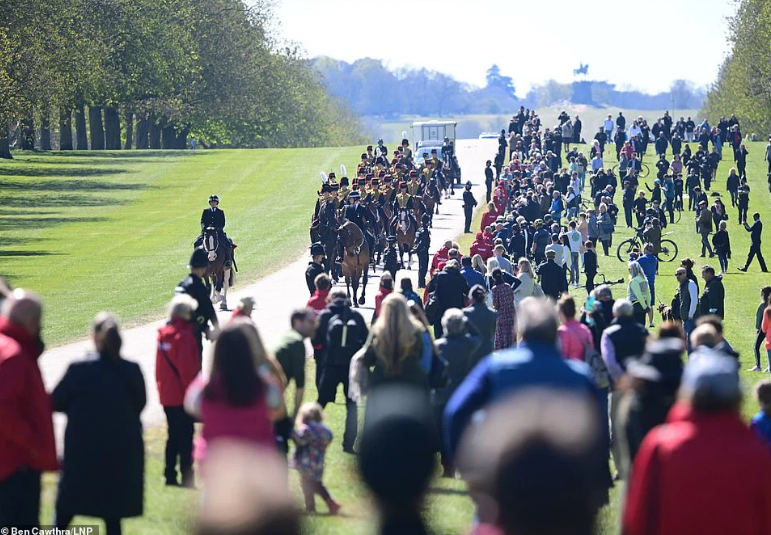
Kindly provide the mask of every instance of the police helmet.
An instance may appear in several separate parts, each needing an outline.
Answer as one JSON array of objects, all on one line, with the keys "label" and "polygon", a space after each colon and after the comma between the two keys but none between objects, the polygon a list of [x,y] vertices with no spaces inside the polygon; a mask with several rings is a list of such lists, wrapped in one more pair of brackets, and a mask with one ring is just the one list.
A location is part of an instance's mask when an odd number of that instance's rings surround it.
[{"label": "police helmet", "polygon": [[310,248],[310,252],[311,256],[323,256],[325,255],[325,251],[323,245],[320,243],[313,243]]},{"label": "police helmet", "polygon": [[209,202],[215,202],[219,203],[219,199],[217,195],[211,195],[209,198]]},{"label": "police helmet", "polygon": [[422,223],[426,225],[430,223],[431,219],[431,217],[427,214],[423,214],[422,219]]},{"label": "police helmet", "polygon": [[389,235],[386,239],[387,242],[390,243],[394,243],[398,240],[397,239],[395,235]]},{"label": "police helmet", "polygon": [[197,268],[208,267],[209,263],[208,254],[204,249],[199,247],[199,248],[194,249],[193,253],[192,253],[188,267],[191,268]]}]

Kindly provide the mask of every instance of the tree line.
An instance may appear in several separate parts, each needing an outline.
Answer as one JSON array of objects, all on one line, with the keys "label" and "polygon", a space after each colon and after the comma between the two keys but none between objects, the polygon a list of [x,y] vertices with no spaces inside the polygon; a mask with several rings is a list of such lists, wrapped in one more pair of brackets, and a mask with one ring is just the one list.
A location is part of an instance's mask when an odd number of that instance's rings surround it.
[{"label": "tree line", "polygon": [[380,59],[365,58],[349,63],[322,56],[313,59],[313,64],[322,74],[330,92],[348,103],[353,110],[361,115],[391,117],[402,115],[429,115],[503,114],[514,113],[521,105],[531,109],[546,107],[565,102],[598,106],[609,106],[647,110],[665,109],[673,105],[679,109],[700,108],[705,94],[704,90],[685,80],[674,80],[669,91],[651,95],[636,91],[623,91],[616,89],[615,85],[604,81],[586,81],[565,83],[549,80],[530,89],[524,97],[517,97],[513,77],[504,75],[498,65],[493,65],[487,70],[485,86],[481,88],[462,83],[445,74],[425,69],[405,69],[389,70]]},{"label": "tree line", "polygon": [[728,38],[731,47],[731,52],[722,64],[716,81],[708,92],[704,108],[708,118],[714,125],[719,117],[734,113],[741,118],[743,131],[747,133],[757,133],[765,136],[771,133],[771,0],[739,0],[737,12],[728,22],[729,33]]},{"label": "tree line", "polygon": [[318,73],[296,48],[283,43],[271,30],[272,14],[267,0],[245,2],[241,0],[47,0],[43,1],[5,0],[0,15],[0,156],[10,158],[9,140],[22,149],[62,150],[170,149],[186,148],[190,135],[208,145],[240,147],[281,147],[341,145],[361,142],[362,125],[346,106],[327,91]]}]

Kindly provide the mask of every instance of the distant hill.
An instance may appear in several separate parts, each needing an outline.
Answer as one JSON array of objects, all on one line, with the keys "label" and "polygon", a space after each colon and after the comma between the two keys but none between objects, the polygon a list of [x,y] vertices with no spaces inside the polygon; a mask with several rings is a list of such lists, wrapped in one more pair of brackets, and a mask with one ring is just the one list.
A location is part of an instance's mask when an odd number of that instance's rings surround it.
[{"label": "distant hill", "polygon": [[497,65],[493,65],[487,70],[486,85],[481,88],[459,82],[449,75],[425,69],[405,69],[389,70],[379,59],[365,58],[350,63],[323,56],[311,60],[312,65],[320,72],[330,93],[346,102],[359,115],[395,118],[406,115],[445,117],[457,115],[484,115],[511,114],[521,106],[539,109],[565,102],[596,107],[617,107],[637,110],[700,109],[707,90],[685,80],[674,80],[669,91],[651,95],[637,91],[618,91],[614,84],[604,81],[579,81],[564,84],[551,80],[534,87],[522,98],[516,94],[515,80],[501,72]]}]

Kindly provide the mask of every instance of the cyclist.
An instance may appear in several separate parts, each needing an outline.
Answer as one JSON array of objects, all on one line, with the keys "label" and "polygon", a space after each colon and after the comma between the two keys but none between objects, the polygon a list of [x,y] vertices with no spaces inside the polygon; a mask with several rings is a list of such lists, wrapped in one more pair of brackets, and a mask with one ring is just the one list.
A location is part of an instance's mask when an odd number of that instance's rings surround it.
[{"label": "cyclist", "polygon": [[671,175],[665,175],[662,185],[662,189],[664,193],[665,207],[669,213],[670,219],[670,223],[674,225],[674,218],[675,188],[675,184]]}]

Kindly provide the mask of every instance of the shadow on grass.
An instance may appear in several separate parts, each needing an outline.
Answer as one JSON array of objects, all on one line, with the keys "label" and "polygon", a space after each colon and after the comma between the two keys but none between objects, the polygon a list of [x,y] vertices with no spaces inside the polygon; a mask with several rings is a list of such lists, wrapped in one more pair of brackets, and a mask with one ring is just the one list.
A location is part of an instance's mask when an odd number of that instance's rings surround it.
[{"label": "shadow on grass", "polygon": [[75,176],[107,176],[127,173],[129,171],[122,169],[99,168],[79,167],[75,168],[69,167],[43,167],[36,165],[32,166],[26,165],[12,165],[0,167],[0,176],[22,176],[35,177],[58,176],[68,177]]},{"label": "shadow on grass", "polygon": [[47,256],[60,256],[62,253],[54,253],[46,251],[34,250],[0,250],[0,258],[5,257],[24,257]]},{"label": "shadow on grass", "polygon": [[131,159],[149,157],[176,157],[206,155],[206,151],[174,150],[164,150],[149,149],[145,150],[115,151],[55,151],[47,154],[57,157],[85,157],[105,159]]},{"label": "shadow on grass", "polygon": [[33,229],[42,229],[70,223],[93,223],[107,220],[103,217],[9,217],[0,217],[0,228]]},{"label": "shadow on grass", "polygon": [[145,190],[153,187],[146,184],[136,183],[129,184],[125,183],[111,182],[83,179],[31,180],[16,180],[0,179],[0,190],[33,191],[51,191],[55,192],[62,191],[82,190],[89,191],[136,191]]},{"label": "shadow on grass", "polygon": [[87,207],[110,206],[117,206],[126,204],[127,202],[106,197],[102,197],[82,195],[45,195],[47,196],[23,197],[10,197],[6,198],[2,201],[5,206],[19,208],[44,208],[67,207]]}]

